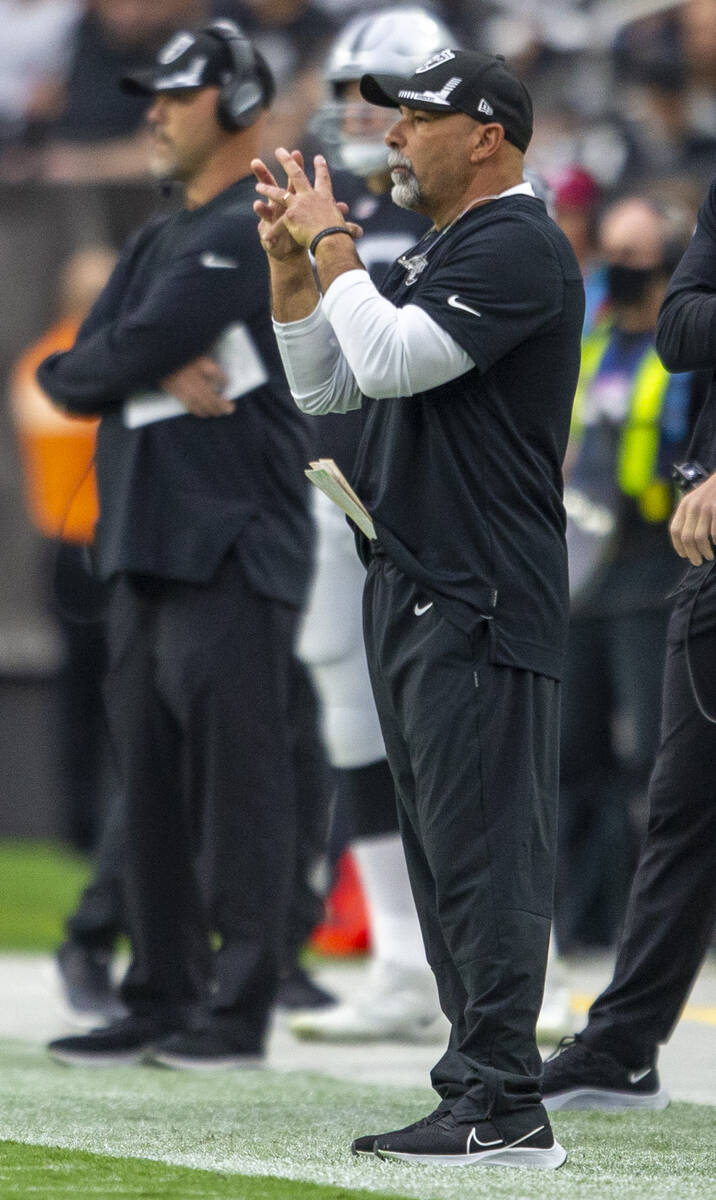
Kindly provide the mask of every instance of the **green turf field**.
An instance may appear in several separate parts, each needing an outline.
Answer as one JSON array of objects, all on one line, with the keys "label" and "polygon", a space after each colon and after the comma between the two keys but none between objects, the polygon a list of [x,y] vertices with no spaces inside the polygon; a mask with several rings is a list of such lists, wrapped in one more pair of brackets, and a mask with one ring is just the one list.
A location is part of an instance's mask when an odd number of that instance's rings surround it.
[{"label": "green turf field", "polygon": [[[351,1157],[348,1146],[356,1134],[399,1126],[432,1108],[431,1094],[427,1088],[385,1087],[330,1078],[330,1049],[316,1046],[316,1071],[267,1070],[192,1074],[151,1068],[73,1069],[53,1063],[30,1029],[25,1039],[0,1041],[0,1200],[27,1200],[171,1197],[175,1200],[367,1200],[390,1196],[423,1200],[671,1200],[708,1200],[716,1194],[715,1108],[675,1103],[664,1114],[557,1114],[554,1127],[570,1156],[559,1172],[531,1172],[493,1168],[424,1167]],[[0,948],[19,950],[53,949],[86,874],[86,864],[51,847],[0,843]]]},{"label": "green turf field", "polygon": [[0,1196],[29,1195],[31,1191],[47,1198],[67,1196],[72,1192],[88,1200],[102,1200],[113,1197],[170,1197],[174,1200],[230,1200],[281,1200],[290,1196],[305,1200],[381,1200],[377,1193],[361,1192],[305,1183],[295,1184],[280,1179],[237,1177],[225,1174],[180,1168],[141,1159],[131,1160],[0,1141]]},{"label": "green turf field", "polygon": [[[0,1043],[0,1131],[10,1145],[0,1145],[0,1197],[106,1196],[238,1197],[242,1200],[357,1200],[366,1189],[373,1194],[434,1200],[471,1200],[483,1197],[511,1200],[704,1200],[715,1193],[716,1161],[714,1108],[676,1103],[663,1114],[566,1114],[555,1118],[556,1131],[571,1156],[559,1172],[413,1166],[351,1157],[348,1147],[354,1134],[401,1124],[430,1107],[428,1090],[354,1085],[322,1075],[269,1070],[189,1074],[152,1068],[76,1069],[53,1064],[37,1044]],[[37,1144],[64,1149],[27,1151],[16,1143]]]},{"label": "green turf field", "polygon": [[0,949],[53,951],[63,938],[62,919],[70,913],[88,877],[89,869],[87,861],[53,843],[0,840],[0,873],[1,889],[0,916]]}]

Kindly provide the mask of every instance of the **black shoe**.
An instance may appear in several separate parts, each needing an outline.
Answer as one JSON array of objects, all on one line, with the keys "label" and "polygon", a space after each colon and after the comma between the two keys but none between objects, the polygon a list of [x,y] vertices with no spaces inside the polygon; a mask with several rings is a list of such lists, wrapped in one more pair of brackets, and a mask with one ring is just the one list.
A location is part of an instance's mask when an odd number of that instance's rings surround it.
[{"label": "black shoe", "polygon": [[290,1010],[317,1009],[328,1007],[336,1003],[336,997],[318,985],[302,967],[296,966],[281,979],[276,996],[276,1006],[282,1009]]},{"label": "black shoe", "polygon": [[364,1135],[357,1138],[352,1142],[351,1150],[354,1155],[365,1154],[373,1154],[375,1142],[380,1139],[391,1138],[423,1128],[442,1118],[449,1111],[449,1107],[441,1104],[435,1111],[399,1130],[381,1134]]},{"label": "black shoe", "polygon": [[144,1061],[156,1045],[172,1031],[168,1026],[154,1018],[130,1015],[105,1027],[93,1030],[86,1034],[60,1038],[49,1043],[48,1050],[55,1059],[73,1065],[103,1066],[132,1064]]},{"label": "black shoe", "polygon": [[[519,1113],[488,1120],[473,1122],[458,1121],[451,1112],[423,1128],[378,1137],[374,1144],[374,1153],[378,1158],[439,1165],[478,1165],[545,1168],[557,1169],[566,1160],[566,1152],[555,1139],[542,1105]],[[494,1122],[509,1127],[510,1132],[501,1133]]]},{"label": "black shoe", "polygon": [[78,1023],[96,1025],[102,1018],[109,1022],[127,1016],[127,1011],[111,981],[110,968],[111,956],[108,950],[67,941],[57,951],[55,959],[64,998],[72,1020]]},{"label": "black shoe", "polygon": [[638,1108],[662,1110],[669,1105],[669,1095],[661,1086],[655,1065],[646,1065],[639,1069],[628,1069],[607,1053],[591,1049],[578,1037],[562,1039],[556,1051],[544,1063],[542,1086],[543,1104],[550,1111],[565,1109],[599,1109],[612,1110]]},{"label": "black shoe", "polygon": [[244,1044],[231,1037],[222,1029],[207,1026],[201,1029],[177,1032],[166,1038],[156,1047],[151,1057],[153,1062],[175,1069],[193,1070],[212,1069],[232,1069],[262,1066],[264,1052],[260,1046]]}]

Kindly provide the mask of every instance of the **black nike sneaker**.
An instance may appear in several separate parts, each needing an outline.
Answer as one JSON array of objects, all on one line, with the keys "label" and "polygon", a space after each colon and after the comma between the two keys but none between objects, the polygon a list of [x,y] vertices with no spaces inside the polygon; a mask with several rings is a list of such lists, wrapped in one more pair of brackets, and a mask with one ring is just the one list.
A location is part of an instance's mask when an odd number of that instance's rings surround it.
[{"label": "black nike sneaker", "polygon": [[381,1134],[364,1135],[355,1139],[352,1143],[351,1150],[354,1155],[367,1154],[373,1154],[375,1141],[395,1137],[412,1132],[418,1129],[422,1129],[445,1116],[450,1110],[448,1105],[441,1104],[431,1113],[399,1130]]},{"label": "black nike sneaker", "polygon": [[151,1056],[153,1062],[177,1070],[213,1070],[251,1068],[262,1066],[264,1057],[262,1047],[256,1043],[249,1044],[237,1037],[233,1037],[222,1028],[209,1023],[205,1027],[177,1032],[160,1042]]},{"label": "black nike sneaker", "polygon": [[55,1059],[70,1065],[87,1066],[105,1066],[134,1064],[144,1062],[156,1045],[173,1030],[153,1018],[136,1015],[130,1015],[105,1027],[95,1029],[83,1035],[70,1036],[54,1040],[48,1044],[48,1051]]},{"label": "black nike sneaker", "polygon": [[604,1110],[637,1109],[661,1110],[669,1105],[669,1095],[661,1086],[656,1068],[653,1064],[634,1069],[624,1066],[608,1053],[591,1049],[578,1036],[562,1039],[556,1051],[545,1061],[542,1082],[543,1104],[548,1111],[555,1111],[565,1109],[600,1109]]},{"label": "black nike sneaker", "polygon": [[555,1169],[561,1166],[567,1157],[564,1149],[555,1139],[545,1109],[540,1105],[516,1114],[508,1114],[477,1122],[458,1121],[452,1112],[423,1127],[377,1138],[374,1143],[374,1153],[378,1158],[429,1164],[464,1166],[499,1166]]}]

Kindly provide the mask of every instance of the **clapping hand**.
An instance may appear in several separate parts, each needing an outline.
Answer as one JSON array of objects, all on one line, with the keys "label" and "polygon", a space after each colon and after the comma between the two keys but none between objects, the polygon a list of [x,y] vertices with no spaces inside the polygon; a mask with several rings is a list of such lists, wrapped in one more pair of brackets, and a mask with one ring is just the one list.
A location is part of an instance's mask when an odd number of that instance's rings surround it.
[{"label": "clapping hand", "polygon": [[321,155],[315,156],[315,184],[311,185],[303,169],[303,159],[299,151],[289,152],[279,147],[275,157],[286,173],[287,185],[282,188],[262,159],[254,159],[250,165],[257,179],[256,191],[264,198],[254,202],[254,210],[260,218],[259,235],[266,252],[276,259],[285,260],[295,255],[304,253],[317,233],[331,225],[343,225],[354,239],[362,235],[362,229],[357,224],[344,220],[349,208],[345,203],[335,201],[330,177],[325,159]]}]

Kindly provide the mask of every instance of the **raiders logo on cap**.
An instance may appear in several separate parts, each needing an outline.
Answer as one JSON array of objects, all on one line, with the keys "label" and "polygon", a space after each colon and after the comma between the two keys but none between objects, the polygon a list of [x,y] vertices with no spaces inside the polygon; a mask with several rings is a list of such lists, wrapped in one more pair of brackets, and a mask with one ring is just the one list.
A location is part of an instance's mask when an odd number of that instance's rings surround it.
[{"label": "raiders logo on cap", "polygon": [[158,55],[158,62],[163,65],[167,65],[173,62],[183,54],[188,49],[195,44],[196,38],[192,35],[186,32],[180,32],[168,42]]},{"label": "raiders logo on cap", "polygon": [[415,70],[414,74],[421,74],[435,67],[456,58],[454,53],[451,49],[447,48],[434,54],[418,67]]}]

